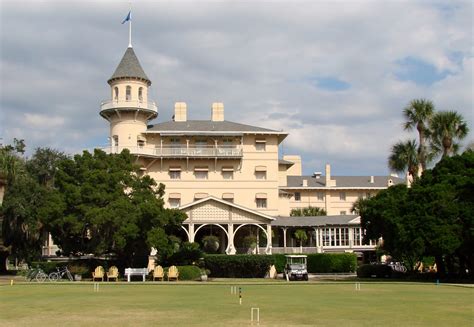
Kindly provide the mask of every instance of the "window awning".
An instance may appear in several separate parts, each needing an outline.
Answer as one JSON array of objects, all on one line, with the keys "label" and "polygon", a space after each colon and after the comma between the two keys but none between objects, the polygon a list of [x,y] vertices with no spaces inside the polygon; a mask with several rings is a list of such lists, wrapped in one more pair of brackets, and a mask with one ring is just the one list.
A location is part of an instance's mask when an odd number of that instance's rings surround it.
[{"label": "window awning", "polygon": [[256,139],[255,142],[258,143],[266,143],[266,140],[264,139]]},{"label": "window awning", "polygon": [[234,193],[223,193],[222,196],[223,199],[234,199]]},{"label": "window awning", "polygon": [[257,193],[256,196],[257,199],[267,199],[267,193]]},{"label": "window awning", "polygon": [[141,135],[137,135],[137,140],[140,141],[144,141],[145,143],[146,139],[145,137]]},{"label": "window awning", "polygon": [[207,172],[209,170],[208,167],[196,167],[195,166],[194,171],[203,171]]},{"label": "window awning", "polygon": [[169,196],[170,199],[181,199],[181,194],[179,193],[170,193]]},{"label": "window awning", "polygon": [[169,167],[169,171],[181,171],[181,167]]},{"label": "window awning", "polygon": [[234,168],[232,167],[222,167],[222,171],[227,172],[233,172],[234,170]]},{"label": "window awning", "polygon": [[260,171],[267,171],[267,167],[265,166],[256,166],[255,169],[255,171],[259,172]]},{"label": "window awning", "polygon": [[196,199],[200,199],[208,197],[208,193],[195,193],[194,198]]}]

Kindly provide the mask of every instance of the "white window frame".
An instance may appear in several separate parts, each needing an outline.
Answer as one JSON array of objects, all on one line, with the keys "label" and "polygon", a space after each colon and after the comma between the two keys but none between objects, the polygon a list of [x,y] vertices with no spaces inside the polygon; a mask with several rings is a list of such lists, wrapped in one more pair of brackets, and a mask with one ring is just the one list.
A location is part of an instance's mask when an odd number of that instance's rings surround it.
[{"label": "white window frame", "polygon": [[265,171],[256,171],[255,174],[256,179],[259,180],[266,180],[267,178],[267,172]]}]

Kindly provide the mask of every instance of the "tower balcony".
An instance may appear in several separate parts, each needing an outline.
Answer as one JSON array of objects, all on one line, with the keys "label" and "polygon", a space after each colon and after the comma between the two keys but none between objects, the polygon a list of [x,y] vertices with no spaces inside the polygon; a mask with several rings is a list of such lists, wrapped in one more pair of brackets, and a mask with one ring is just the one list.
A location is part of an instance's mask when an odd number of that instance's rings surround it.
[{"label": "tower balcony", "polygon": [[243,154],[242,147],[240,146],[193,146],[163,146],[159,147],[141,146],[110,146],[101,149],[107,153],[118,153],[127,148],[132,154],[144,156],[168,158],[225,158],[229,159],[236,158],[241,158]]},{"label": "tower balcony", "polygon": [[158,109],[156,103],[152,101],[130,100],[107,100],[101,102],[101,113],[112,110],[134,110],[139,109],[148,111],[158,114]]}]

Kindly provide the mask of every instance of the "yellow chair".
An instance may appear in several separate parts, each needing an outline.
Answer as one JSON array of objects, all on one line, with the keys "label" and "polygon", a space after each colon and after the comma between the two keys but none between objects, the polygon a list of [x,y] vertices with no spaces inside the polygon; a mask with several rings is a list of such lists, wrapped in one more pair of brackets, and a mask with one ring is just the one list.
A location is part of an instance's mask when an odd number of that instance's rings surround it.
[{"label": "yellow chair", "polygon": [[103,267],[102,266],[98,266],[92,274],[93,278],[93,282],[94,281],[97,279],[101,279],[103,282],[104,278],[105,272]]},{"label": "yellow chair", "polygon": [[160,266],[156,266],[153,271],[153,280],[155,281],[157,279],[163,281],[164,279],[164,271],[162,267],[162,266],[158,265]]},{"label": "yellow chair", "polygon": [[113,267],[110,267],[107,273],[107,280],[110,281],[110,279],[115,279],[115,281],[118,281],[119,273],[118,268],[115,266],[111,266]]},{"label": "yellow chair", "polygon": [[178,281],[179,272],[176,266],[173,266],[169,267],[169,268],[167,276],[169,282],[170,280],[171,279],[176,279],[174,280]]}]

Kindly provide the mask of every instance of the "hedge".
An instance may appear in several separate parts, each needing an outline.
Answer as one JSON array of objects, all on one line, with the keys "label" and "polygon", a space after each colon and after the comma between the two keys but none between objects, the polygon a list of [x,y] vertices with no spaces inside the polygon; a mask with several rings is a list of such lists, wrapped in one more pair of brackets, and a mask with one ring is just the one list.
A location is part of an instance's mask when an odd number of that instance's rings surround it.
[{"label": "hedge", "polygon": [[[205,255],[205,267],[211,271],[210,277],[247,278],[260,278],[265,276],[268,271],[270,265],[274,265],[278,273],[282,273],[286,262],[286,258],[284,254],[276,254],[272,255]],[[316,254],[308,254],[308,273],[344,273],[355,272],[357,267],[357,256],[352,253],[320,253]]]},{"label": "hedge", "polygon": [[318,253],[314,254],[308,254],[308,273],[344,273],[355,272],[357,267],[357,256],[353,253]]},{"label": "hedge", "polygon": [[223,255],[220,254],[216,255],[205,255],[205,267],[210,270],[210,276],[213,277],[242,278],[264,278],[269,269],[270,265],[273,265],[275,260],[273,256],[267,255]]},{"label": "hedge", "polygon": [[191,265],[188,265],[184,266],[177,266],[177,267],[179,274],[179,280],[200,280],[201,274],[201,270],[199,267]]}]

